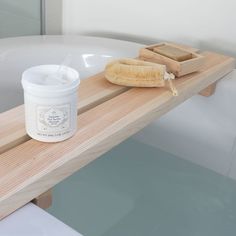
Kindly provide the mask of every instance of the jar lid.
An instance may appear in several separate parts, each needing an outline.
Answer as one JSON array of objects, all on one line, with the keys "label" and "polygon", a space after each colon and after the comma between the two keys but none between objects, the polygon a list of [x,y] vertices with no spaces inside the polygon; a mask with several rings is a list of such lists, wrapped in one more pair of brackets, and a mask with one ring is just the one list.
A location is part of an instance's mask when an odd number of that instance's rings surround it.
[{"label": "jar lid", "polygon": [[56,65],[40,65],[38,66],[32,67],[23,72],[22,77],[22,85],[25,91],[38,96],[42,96],[50,94],[51,96],[55,95],[57,96],[61,94],[65,94],[73,92],[77,88],[80,83],[79,74],[75,69],[66,66]]}]

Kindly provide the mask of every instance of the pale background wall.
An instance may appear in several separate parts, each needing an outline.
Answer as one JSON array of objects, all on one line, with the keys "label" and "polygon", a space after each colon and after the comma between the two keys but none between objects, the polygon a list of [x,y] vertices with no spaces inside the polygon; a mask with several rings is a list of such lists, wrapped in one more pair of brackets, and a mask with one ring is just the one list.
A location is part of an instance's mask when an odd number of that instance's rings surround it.
[{"label": "pale background wall", "polygon": [[236,56],[236,31],[235,27],[236,19],[236,1],[232,0],[180,0],[176,1],[170,0],[147,0],[143,1],[131,0],[121,0],[117,1],[107,0],[101,0],[97,1],[91,0],[64,0],[63,15],[63,32],[66,34],[80,34],[120,38],[145,43],[151,43],[160,40],[164,40],[180,42],[191,44],[202,49],[209,49],[230,54]]},{"label": "pale background wall", "polygon": [[58,35],[62,33],[62,8],[63,0],[44,0],[43,2],[45,6],[44,7],[45,10],[44,15],[45,19],[44,25],[45,23],[45,28],[43,33],[49,35]]}]

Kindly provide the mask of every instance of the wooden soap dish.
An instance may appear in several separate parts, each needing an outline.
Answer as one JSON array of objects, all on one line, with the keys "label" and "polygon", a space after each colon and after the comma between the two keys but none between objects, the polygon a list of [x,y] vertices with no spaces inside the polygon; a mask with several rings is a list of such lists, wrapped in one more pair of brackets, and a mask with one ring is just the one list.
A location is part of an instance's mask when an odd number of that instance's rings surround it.
[{"label": "wooden soap dish", "polygon": [[[175,44],[167,43],[158,43],[160,44],[151,45],[144,48],[141,48],[139,54],[139,58],[143,60],[157,63],[166,65],[167,66],[167,70],[168,72],[172,72],[176,77],[180,77],[184,75],[192,73],[200,70],[204,64],[205,60],[204,56],[201,55],[196,52],[196,49],[192,48],[188,48],[179,46]],[[171,52],[169,51],[164,52],[164,47],[169,49],[172,48],[173,50],[173,54],[171,57]]]}]

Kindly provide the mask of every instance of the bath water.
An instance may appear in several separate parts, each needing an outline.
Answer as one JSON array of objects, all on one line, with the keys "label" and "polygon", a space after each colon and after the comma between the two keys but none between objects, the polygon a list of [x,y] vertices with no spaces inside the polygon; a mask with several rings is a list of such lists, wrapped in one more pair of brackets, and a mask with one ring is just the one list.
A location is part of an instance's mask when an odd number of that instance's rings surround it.
[{"label": "bath water", "polygon": [[127,140],[55,187],[53,194],[53,205],[48,211],[85,236],[192,236],[236,236],[236,182],[226,177],[220,175],[210,170],[191,163],[173,155],[132,140]]}]

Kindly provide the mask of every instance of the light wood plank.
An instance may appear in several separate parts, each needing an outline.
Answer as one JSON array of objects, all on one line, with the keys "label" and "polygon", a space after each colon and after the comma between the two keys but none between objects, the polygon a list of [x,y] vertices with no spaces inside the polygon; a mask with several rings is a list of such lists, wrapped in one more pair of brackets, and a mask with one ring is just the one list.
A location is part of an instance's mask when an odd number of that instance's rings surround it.
[{"label": "light wood plank", "polygon": [[43,209],[49,209],[47,208],[51,207],[52,203],[52,189],[51,189],[46,192],[42,194],[33,200],[32,202],[39,207]]},{"label": "light wood plank", "polygon": [[221,55],[210,53],[204,53],[207,62],[201,72],[185,76],[175,81],[176,86],[179,91],[179,97],[173,97],[170,91],[163,88],[153,88],[149,89],[139,88],[132,89],[113,98],[78,116],[78,132],[70,139],[56,144],[42,143],[34,140],[30,140],[0,155],[0,218],[4,217],[25,204],[52,187],[56,184],[97,158],[102,154],[132,135],[144,127],[155,119],[161,116],[195,94],[196,94],[234,69],[235,65],[235,60]]},{"label": "light wood plank", "polygon": [[199,94],[199,95],[207,97],[211,96],[215,93],[217,82],[214,83],[210,85],[206,88],[202,90]]},{"label": "light wood plank", "polygon": [[[82,81],[78,93],[79,98],[78,109],[78,113],[81,113],[121,93],[128,90],[128,88],[115,85],[111,84],[104,79],[104,73],[100,73],[94,76],[93,76],[88,79]],[[22,105],[6,112],[0,114],[0,154],[24,142],[28,141],[31,138],[26,134],[24,120],[24,106]]]}]

